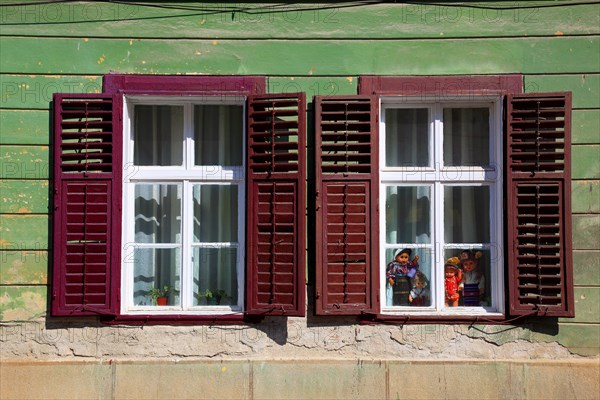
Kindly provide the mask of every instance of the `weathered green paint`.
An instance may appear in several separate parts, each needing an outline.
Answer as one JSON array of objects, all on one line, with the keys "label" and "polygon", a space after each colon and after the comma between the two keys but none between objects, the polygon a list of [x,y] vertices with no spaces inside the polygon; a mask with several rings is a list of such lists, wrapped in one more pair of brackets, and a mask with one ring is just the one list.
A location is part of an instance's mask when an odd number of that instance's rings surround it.
[{"label": "weathered green paint", "polygon": [[[179,10],[121,4],[99,4],[81,2],[81,4],[56,4],[25,8],[9,7],[0,8],[0,17],[5,35],[31,35],[31,23],[37,23],[36,36],[67,36],[80,37],[83,30],[88,37],[152,37],[187,38],[332,38],[415,38],[558,35],[593,34],[599,32],[600,19],[595,5],[574,7],[491,10],[423,4],[406,5],[375,4],[351,7],[341,3],[292,3],[274,8],[272,4],[248,3],[203,3],[195,5],[195,10]],[[495,3],[499,7],[514,6],[515,2]],[[316,10],[320,7],[331,7],[328,9]]]},{"label": "weathered green paint", "polygon": [[273,93],[281,93],[306,92],[307,102],[312,102],[312,98],[317,95],[326,96],[336,95],[357,94],[358,78],[354,76],[342,77],[324,77],[317,76],[313,77],[268,77],[268,92]]},{"label": "weathered green paint", "polygon": [[573,244],[573,250],[600,250],[600,241],[598,232],[600,232],[600,214],[590,214],[584,215],[578,214],[572,216]]},{"label": "weathered green paint", "polygon": [[600,213],[600,181],[596,180],[584,180],[580,181],[572,181],[572,209],[573,213]]},{"label": "weathered green paint", "polygon": [[12,144],[27,145],[35,144],[36,145],[48,145],[50,138],[50,119],[49,112],[45,111],[38,111],[6,110],[0,109],[0,145]]},{"label": "weathered green paint", "polygon": [[8,286],[0,286],[0,321],[24,321],[38,318],[46,314],[47,294],[47,286],[18,286],[14,287]]},{"label": "weathered green paint", "polygon": [[[596,324],[588,324],[561,322],[558,326],[558,332],[554,334],[539,332],[541,331],[534,332],[534,341],[539,342],[557,342],[566,347],[573,353],[584,356],[597,356],[600,352],[600,325]],[[554,327],[550,327],[550,330]]]},{"label": "weathered green paint", "polygon": [[572,148],[572,179],[600,179],[600,145],[574,145]]},{"label": "weathered green paint", "polygon": [[45,180],[2,180],[0,183],[0,213],[20,214],[35,213],[49,213],[49,202],[50,190],[49,181]]},{"label": "weathered green paint", "polygon": [[26,146],[0,145],[0,178],[5,179],[32,179],[37,180],[49,178],[50,171],[49,166],[49,146]]},{"label": "weathered green paint", "polygon": [[49,231],[48,233],[49,220],[48,215],[22,215],[0,214],[0,248],[7,251],[26,250],[31,250],[40,251],[48,249],[48,241]]},{"label": "weathered green paint", "polygon": [[574,284],[582,286],[600,286],[600,251],[586,250],[588,251],[574,251],[573,254],[574,276]]},{"label": "weathered green paint", "polygon": [[246,41],[232,40],[197,40],[95,39],[34,38],[22,37],[0,37],[0,46],[7,50],[0,60],[0,68],[4,73],[49,74],[85,74],[96,75],[110,72],[169,74],[233,74],[312,75],[401,74],[416,75],[443,74],[504,73],[522,72],[527,74],[577,72],[586,73],[597,70],[600,63],[600,54],[596,51],[600,44],[599,37],[564,37],[550,38],[414,40],[409,41],[397,40],[382,41],[362,40],[311,40],[307,41],[275,40]]},{"label": "weathered green paint", "polygon": [[42,285],[48,283],[48,279],[49,255],[47,251],[24,251],[2,250],[0,253],[0,285]]},{"label": "weathered green paint", "polygon": [[[564,75],[530,75],[524,77],[524,90],[529,93],[534,92],[546,92],[569,91],[574,92],[573,99],[573,108],[600,108],[600,74],[598,74],[600,62],[596,62],[596,66],[587,71],[591,73]],[[570,57],[579,59],[580,55],[571,53]],[[596,55],[600,55],[597,48],[593,51]],[[563,55],[557,53],[556,57],[562,57]],[[563,65],[561,63],[554,62],[558,65]],[[574,72],[565,68],[565,71]]]},{"label": "weathered green paint", "polygon": [[562,322],[570,322],[577,323],[575,322],[588,323],[600,323],[600,313],[598,313],[598,306],[600,303],[600,287],[575,287],[574,290],[575,312],[575,318],[559,319]]},{"label": "weathered green paint", "polygon": [[[97,93],[101,92],[102,81],[101,77],[93,76],[84,77],[82,76],[71,76],[49,75],[41,76],[19,75],[4,74],[0,76],[0,95],[1,103],[3,108],[49,110],[53,93]],[[56,59],[62,60],[62,56]]]},{"label": "weathered green paint", "polygon": [[[574,110],[572,114],[572,142],[575,144],[600,144],[600,110],[595,109],[593,110]],[[576,92],[572,96],[576,96],[580,93]]]}]

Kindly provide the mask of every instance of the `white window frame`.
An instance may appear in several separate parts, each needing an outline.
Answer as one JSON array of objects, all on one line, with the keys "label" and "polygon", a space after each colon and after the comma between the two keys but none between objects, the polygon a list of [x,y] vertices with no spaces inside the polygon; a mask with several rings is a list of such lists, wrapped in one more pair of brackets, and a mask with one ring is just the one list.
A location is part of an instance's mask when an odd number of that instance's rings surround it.
[{"label": "white window frame", "polygon": [[[456,316],[502,316],[504,312],[505,295],[503,249],[503,183],[502,170],[503,150],[502,101],[501,97],[490,100],[489,96],[480,96],[457,97],[447,101],[433,97],[392,97],[382,96],[379,100],[380,119],[379,128],[379,183],[380,187],[379,210],[386,210],[386,186],[430,186],[433,204],[430,219],[432,237],[431,244],[415,245],[411,243],[386,244],[386,212],[380,212],[380,287],[381,313],[389,315]],[[490,112],[490,140],[489,144],[490,168],[472,167],[443,167],[443,107],[488,107]],[[444,239],[443,188],[453,184],[463,186],[490,186],[490,246],[479,246],[472,244],[445,246]],[[444,307],[444,250],[456,248],[457,254],[464,249],[489,249],[490,251],[490,275],[485,278],[491,280],[491,305],[475,307]],[[386,260],[386,250],[390,248],[398,249],[406,247],[432,249],[432,259],[430,285],[431,305],[427,307],[391,306],[386,305],[386,266],[390,260]],[[394,167],[386,166],[385,125],[385,110],[391,108],[429,108],[429,120],[428,139],[430,160],[428,167]],[[466,179],[449,179],[463,172],[469,173]]]},{"label": "white window frame", "polygon": [[[245,275],[245,226],[246,204],[246,123],[244,116],[242,123],[242,166],[194,166],[194,126],[193,109],[195,105],[239,105],[243,107],[242,115],[246,116],[246,99],[242,96],[124,96],[123,117],[123,192],[122,239],[123,259],[121,269],[121,315],[218,315],[244,313]],[[134,213],[134,193],[136,183],[161,184],[180,184],[182,192],[181,199],[181,249],[180,304],[164,306],[137,306],[133,304],[134,252],[136,246],[134,238],[135,225],[131,217]],[[238,185],[238,240],[237,245],[230,243],[210,243],[217,247],[228,247],[235,246],[237,250],[237,305],[228,305],[194,306],[193,289],[193,249],[203,243],[193,243],[193,185]],[[182,166],[134,166],[134,145],[133,126],[135,105],[166,105],[184,106],[183,159]]]}]

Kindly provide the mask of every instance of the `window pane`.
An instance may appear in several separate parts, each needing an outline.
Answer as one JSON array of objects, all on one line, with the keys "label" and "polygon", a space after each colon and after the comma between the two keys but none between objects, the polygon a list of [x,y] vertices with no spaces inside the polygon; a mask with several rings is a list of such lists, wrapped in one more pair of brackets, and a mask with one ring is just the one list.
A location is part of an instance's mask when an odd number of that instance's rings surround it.
[{"label": "window pane", "polygon": [[458,306],[491,306],[491,284],[492,279],[491,270],[492,252],[489,250],[481,250],[466,248],[464,249],[446,249],[444,253],[446,261],[452,257],[457,257],[460,261],[459,267],[462,271],[462,278],[460,285]]},{"label": "window pane", "polygon": [[243,137],[242,133],[243,127],[243,107],[239,105],[195,105],[194,110],[195,159],[195,165],[224,165],[229,166],[242,165],[242,161]]},{"label": "window pane", "polygon": [[430,187],[426,186],[416,186],[412,187],[400,186],[386,186],[386,243],[431,243],[430,222]]},{"label": "window pane", "polygon": [[489,108],[445,108],[443,114],[443,140],[444,162],[444,166],[479,166],[483,167],[488,166],[490,162],[489,153]]},{"label": "window pane", "polygon": [[238,185],[195,185],[193,189],[194,221],[194,236],[193,240],[196,242],[238,242]]},{"label": "window pane", "polygon": [[417,248],[409,246],[406,248],[391,248],[386,250],[386,306],[399,306],[426,307],[431,306],[432,302],[431,293],[432,289],[431,268],[433,258],[431,249]]},{"label": "window pane", "polygon": [[[179,248],[158,249],[156,248],[137,248],[134,252],[134,289],[133,296],[135,305],[179,305],[179,287],[181,259]],[[156,297],[167,297],[167,304],[157,304],[159,301]],[[161,293],[152,290],[157,288]]]},{"label": "window pane", "polygon": [[202,248],[196,247],[194,250],[194,287],[195,305],[237,305],[238,300],[237,295],[237,248]]},{"label": "window pane", "polygon": [[429,122],[428,109],[422,108],[418,109],[385,109],[385,118],[386,136],[385,140],[386,166],[422,167],[429,165]]},{"label": "window pane", "polygon": [[446,186],[444,189],[444,234],[446,243],[490,243],[490,214],[489,205],[490,198],[489,187],[485,186]]},{"label": "window pane", "polygon": [[183,106],[149,105],[136,105],[134,109],[134,164],[145,166],[179,166],[183,164]]},{"label": "window pane", "polygon": [[180,186],[171,184],[135,184],[135,241],[138,243],[180,243],[181,237],[181,193]]}]

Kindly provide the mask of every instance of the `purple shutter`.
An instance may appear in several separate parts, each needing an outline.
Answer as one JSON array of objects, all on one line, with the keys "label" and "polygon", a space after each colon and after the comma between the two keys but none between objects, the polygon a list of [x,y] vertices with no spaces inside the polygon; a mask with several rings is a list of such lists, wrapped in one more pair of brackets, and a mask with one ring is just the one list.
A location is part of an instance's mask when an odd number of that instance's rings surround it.
[{"label": "purple shutter", "polygon": [[570,158],[571,130],[571,93],[536,93],[507,96],[507,150],[508,234],[507,252],[508,258],[509,314],[514,315],[529,315],[574,317],[574,306],[572,272],[571,230],[571,162]]},{"label": "purple shutter", "polygon": [[117,292],[119,287],[121,212],[121,121],[117,98],[110,95],[77,95],[55,94],[54,99],[54,154],[53,267],[52,314],[56,316],[74,316],[118,313]]},{"label": "purple shutter", "polygon": [[299,316],[305,315],[305,244],[306,174],[305,170],[306,136],[306,102],[304,93],[249,96],[248,101],[248,132],[247,161],[248,165],[247,244],[247,296],[246,309],[248,314]]},{"label": "purple shutter", "polygon": [[378,312],[379,249],[378,183],[378,102],[375,96],[344,96],[322,97],[317,96],[315,100],[316,182],[317,193],[316,207],[317,225],[316,240],[316,313],[321,315],[332,314],[346,315]]}]

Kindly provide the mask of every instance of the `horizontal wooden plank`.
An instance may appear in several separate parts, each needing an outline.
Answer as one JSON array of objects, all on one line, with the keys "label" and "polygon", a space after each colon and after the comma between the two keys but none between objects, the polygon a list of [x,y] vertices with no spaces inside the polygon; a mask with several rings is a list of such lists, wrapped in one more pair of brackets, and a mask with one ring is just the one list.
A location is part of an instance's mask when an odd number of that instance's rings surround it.
[{"label": "horizontal wooden plank", "polygon": [[600,213],[600,180],[576,180],[572,182],[572,213]]},{"label": "horizontal wooden plank", "polygon": [[36,319],[45,315],[47,310],[47,286],[33,286],[20,286],[16,287],[10,286],[0,286],[0,297],[3,301],[0,301],[0,321],[4,322],[17,321],[23,321]]},{"label": "horizontal wooden plank", "polygon": [[[102,78],[97,76],[70,76],[48,75],[18,75],[4,74],[0,76],[0,94],[3,108],[20,109],[30,109],[49,110],[51,105],[52,97],[54,93],[99,93],[102,89]],[[49,122],[47,122],[43,129],[48,129]],[[62,60],[61,56],[56,58]],[[3,137],[2,142],[6,141]]]},{"label": "horizontal wooden plank", "polygon": [[48,215],[16,215],[0,214],[0,249],[8,251],[27,250],[43,251],[48,249],[48,243],[49,233],[48,231],[49,219]]},{"label": "horizontal wooden plank", "polygon": [[5,179],[26,179],[43,180],[49,178],[49,146],[28,146],[0,145],[0,178]]},{"label": "horizontal wooden plank", "polygon": [[[327,75],[344,76],[362,74],[408,75],[512,73],[517,71],[528,74],[555,73],[586,73],[597,70],[600,60],[600,54],[596,51],[600,44],[599,37],[576,37],[456,40],[395,40],[374,42],[369,40],[317,40],[303,41],[281,40],[242,41],[232,40],[161,40],[35,38],[21,37],[0,37],[0,47],[9,49],[9,56],[0,58],[0,70],[10,73],[39,74],[80,74],[96,75],[111,72],[165,74],[240,74],[295,75]],[[440,62],[441,53],[445,59]]]},{"label": "horizontal wooden plank", "polygon": [[[122,4],[79,2],[78,3],[30,5],[26,7],[11,6],[2,8],[3,35],[30,35],[34,28],[39,36],[81,36],[83,29],[88,37],[145,37],[200,38],[228,37],[233,38],[383,38],[512,36],[529,35],[564,35],[597,33],[600,22],[595,5],[574,7],[548,8],[535,7],[535,2],[527,9],[510,9],[498,10],[472,7],[459,7],[455,5],[413,4],[318,3],[208,3],[180,4],[184,9],[175,9],[176,3],[164,8]],[[515,6],[514,1],[489,5],[499,7]]]},{"label": "horizontal wooden plank", "polygon": [[573,250],[600,250],[600,242],[598,239],[598,232],[600,232],[600,214],[585,214],[587,215],[578,214],[572,216],[573,244]]},{"label": "horizontal wooden plank", "polygon": [[574,251],[573,254],[574,276],[574,284],[584,286],[600,286],[600,251],[595,251],[589,250],[587,251]]},{"label": "horizontal wooden plank", "polygon": [[28,110],[14,110],[0,109],[0,126],[2,130],[0,137],[0,145],[5,144],[17,144],[26,145],[30,144],[47,145],[50,143],[50,117],[48,111]]},{"label": "horizontal wooden plank", "polygon": [[0,285],[30,285],[47,284],[48,280],[49,259],[49,255],[47,251],[24,251],[5,249],[0,251]]},{"label": "horizontal wooden plank", "polygon": [[[596,50],[594,55],[591,58],[595,59],[596,67],[588,70],[589,74],[539,75],[528,75],[524,77],[524,90],[527,93],[540,92],[546,92],[569,91],[573,92],[573,108],[600,108],[600,74],[597,73],[600,62],[597,57],[600,57],[600,53]],[[573,57],[579,60],[580,54],[573,49],[570,53],[561,55],[554,53],[557,57]],[[576,72],[568,69],[567,65],[555,60],[556,65],[564,65],[563,71]]]},{"label": "horizontal wooden plank", "polygon": [[[574,110],[572,114],[572,140],[574,144],[600,144],[600,110]],[[576,97],[579,93],[575,91],[574,96]]]},{"label": "horizontal wooden plank", "polygon": [[50,189],[48,180],[2,180],[0,183],[0,214],[5,213],[49,213],[49,206]]},{"label": "horizontal wooden plank", "polygon": [[576,145],[572,147],[572,179],[600,179],[600,145]]}]

